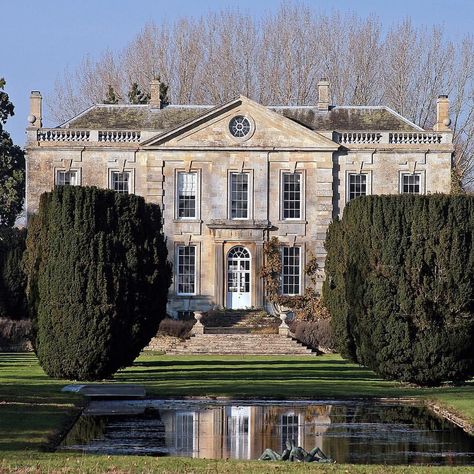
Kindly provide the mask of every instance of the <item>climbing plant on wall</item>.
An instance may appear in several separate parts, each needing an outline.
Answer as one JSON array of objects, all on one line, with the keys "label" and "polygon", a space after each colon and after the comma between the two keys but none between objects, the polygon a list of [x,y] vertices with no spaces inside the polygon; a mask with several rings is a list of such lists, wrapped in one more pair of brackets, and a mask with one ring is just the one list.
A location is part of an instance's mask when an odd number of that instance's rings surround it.
[{"label": "climbing plant on wall", "polygon": [[304,273],[309,278],[309,283],[306,287],[303,294],[299,295],[281,295],[281,280],[282,268],[281,243],[277,237],[272,237],[270,240],[264,243],[264,263],[260,271],[260,276],[264,281],[267,300],[275,307],[275,311],[279,312],[281,308],[287,307],[293,310],[299,318],[308,320],[329,318],[329,314],[322,302],[315,288],[319,267],[315,257],[311,256],[304,269]]}]

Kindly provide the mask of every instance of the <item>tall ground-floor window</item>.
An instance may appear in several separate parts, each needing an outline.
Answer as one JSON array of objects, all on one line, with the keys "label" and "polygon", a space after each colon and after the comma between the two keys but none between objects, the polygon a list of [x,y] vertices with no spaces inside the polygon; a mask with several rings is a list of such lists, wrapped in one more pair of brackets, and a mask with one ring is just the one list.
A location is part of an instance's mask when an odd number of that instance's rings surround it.
[{"label": "tall ground-floor window", "polygon": [[296,295],[300,294],[301,266],[301,260],[300,247],[282,247],[282,273],[281,290],[283,295]]},{"label": "tall ground-floor window", "polygon": [[177,294],[184,295],[191,295],[196,293],[196,246],[178,246],[177,251],[177,263],[176,268],[177,272],[176,276],[177,282]]}]

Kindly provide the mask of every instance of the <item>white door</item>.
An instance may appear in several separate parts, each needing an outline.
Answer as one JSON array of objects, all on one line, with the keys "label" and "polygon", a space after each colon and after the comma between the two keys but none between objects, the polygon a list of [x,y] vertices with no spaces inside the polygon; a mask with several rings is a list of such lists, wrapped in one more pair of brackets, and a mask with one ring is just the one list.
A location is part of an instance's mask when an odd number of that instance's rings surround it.
[{"label": "white door", "polygon": [[251,260],[249,251],[245,247],[238,246],[233,248],[228,252],[227,263],[227,290],[226,307],[232,309],[242,309],[251,307],[250,277],[251,265]]}]

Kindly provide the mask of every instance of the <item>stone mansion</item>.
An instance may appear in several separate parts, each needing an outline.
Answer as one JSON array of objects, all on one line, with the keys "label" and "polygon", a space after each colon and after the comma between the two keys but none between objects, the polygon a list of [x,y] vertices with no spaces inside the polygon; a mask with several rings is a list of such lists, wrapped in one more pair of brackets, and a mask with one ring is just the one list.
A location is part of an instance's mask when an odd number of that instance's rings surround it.
[{"label": "stone mansion", "polygon": [[27,215],[37,212],[40,195],[58,185],[80,185],[110,188],[122,193],[134,193],[162,207],[170,260],[173,264],[174,276],[169,298],[168,313],[176,317],[191,311],[219,307],[234,308],[265,307],[264,284],[258,273],[264,259],[263,244],[275,235],[281,243],[282,267],[281,291],[285,294],[301,294],[305,287],[304,263],[314,254],[320,267],[320,285],[324,277],[324,244],[327,228],[332,219],[340,215],[349,200],[368,194],[450,192],[452,145],[447,96],[440,96],[437,103],[437,122],[432,130],[424,130],[389,108],[382,106],[335,106],[330,104],[329,82],[323,80],[318,83],[319,100],[312,106],[264,106],[242,96],[218,106],[186,105],[164,105],[159,102],[159,82],[152,81],[150,103],[146,105],[95,105],[56,128],[42,128],[42,97],[36,90],[31,93],[27,148]]}]

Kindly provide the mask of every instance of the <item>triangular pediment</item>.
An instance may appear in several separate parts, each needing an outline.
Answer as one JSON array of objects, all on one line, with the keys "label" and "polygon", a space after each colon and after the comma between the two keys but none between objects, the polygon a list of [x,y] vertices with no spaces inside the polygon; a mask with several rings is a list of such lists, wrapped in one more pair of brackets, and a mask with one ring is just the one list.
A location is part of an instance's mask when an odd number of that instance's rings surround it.
[{"label": "triangular pediment", "polygon": [[[156,136],[142,143],[142,147],[149,148],[217,148],[244,148],[287,149],[302,148],[328,150],[337,150],[340,146],[328,138],[297,123],[241,95],[240,97],[204,113],[199,117],[181,125],[174,129]],[[243,137],[234,137],[229,126],[234,117],[245,117],[250,125],[250,131]]]}]

